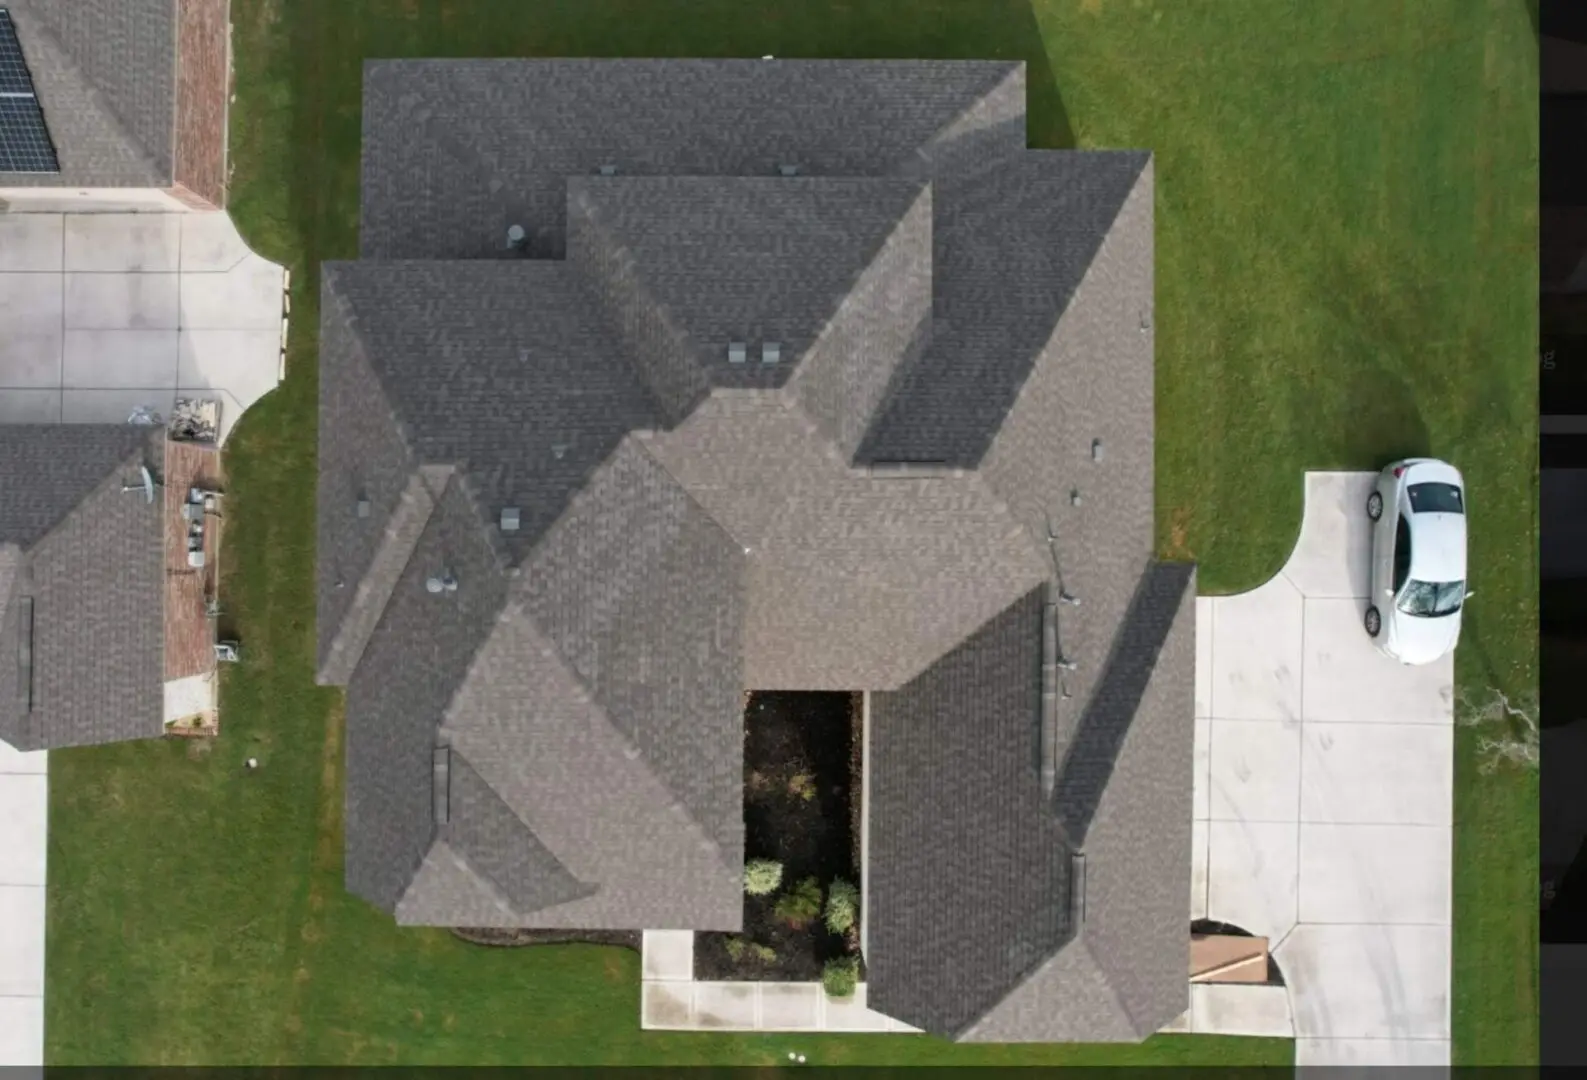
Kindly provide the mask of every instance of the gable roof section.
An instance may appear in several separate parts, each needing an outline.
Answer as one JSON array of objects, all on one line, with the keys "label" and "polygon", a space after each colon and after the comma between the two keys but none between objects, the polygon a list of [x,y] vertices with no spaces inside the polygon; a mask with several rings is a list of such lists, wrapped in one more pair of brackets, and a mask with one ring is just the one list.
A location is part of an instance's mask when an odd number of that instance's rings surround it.
[{"label": "gable roof section", "polygon": [[933,187],[938,212],[934,243],[935,317],[931,345],[918,362],[896,374],[884,409],[869,429],[856,454],[861,461],[923,461],[974,469],[980,462],[1025,383],[1146,163],[1147,153],[1111,151],[1028,151],[1010,160],[966,152],[946,153]]},{"label": "gable roof section", "polygon": [[487,258],[504,255],[506,228],[515,223],[527,230],[535,254],[561,257],[565,250],[566,178],[594,175],[604,164],[636,176],[776,176],[784,163],[816,176],[882,175],[953,123],[983,97],[1003,91],[1023,65],[988,61],[923,61],[560,59],[556,60],[380,60],[365,62],[361,253],[365,258]]},{"label": "gable roof section", "polygon": [[834,690],[899,688],[1049,574],[1047,564],[1006,509],[975,474],[922,477],[874,475],[852,469],[790,398],[719,390],[676,430],[643,437],[650,451],[723,528],[750,552],[744,657],[746,685],[759,689]]},{"label": "gable roof section", "polygon": [[1044,589],[1030,594],[900,692],[871,697],[868,920],[870,1007],[926,1029],[984,1041],[1103,1041],[1145,1038],[1182,1013],[1189,1002],[1184,970],[1188,924],[1190,788],[1194,662],[1194,571],[1188,564],[1155,563],[1147,568],[1117,639],[1113,656],[1065,754],[1054,799],[1044,797],[1039,774]]},{"label": "gable roof section", "polygon": [[[579,280],[565,264],[535,261],[506,262],[336,262],[328,267],[338,315],[347,322],[416,464],[458,465],[503,561],[516,562],[530,549],[626,433],[656,423],[656,405]],[[500,509],[511,506],[521,510],[520,530],[508,536],[498,531]],[[363,406],[350,399],[322,418],[322,424],[336,426]],[[334,319],[326,327],[340,342],[336,361],[353,346]]]},{"label": "gable roof section", "polygon": [[1069,931],[1064,897],[1069,883],[1069,854],[1056,819],[1048,812],[1035,768],[1042,688],[1041,624],[1045,587],[1031,590],[903,689],[871,696],[867,912],[869,1006],[927,1031],[956,1034],[999,1002],[1012,986],[1058,950]]},{"label": "gable roof section", "polygon": [[[122,490],[123,483],[136,480],[138,467],[150,463],[161,436],[147,428],[127,425],[0,425],[0,638],[7,659],[0,668],[0,736],[20,749],[52,748],[157,736],[163,732],[162,658],[163,642],[163,504]],[[26,672],[18,658],[27,653]]]},{"label": "gable roof section", "polygon": [[164,187],[172,181],[175,129],[176,10],[174,0],[8,0],[2,5],[12,17],[59,160],[60,173],[44,175],[0,173],[0,186]]},{"label": "gable roof section", "polygon": [[[623,335],[627,352],[661,401],[669,424],[681,421],[708,387],[777,387],[785,383],[855,291],[856,285],[896,234],[904,251],[878,300],[900,291],[915,303],[872,303],[855,316],[869,322],[903,322],[893,332],[907,343],[930,304],[931,211],[929,187],[917,181],[893,179],[725,177],[573,178],[568,180],[569,261],[591,281]],[[780,360],[764,364],[759,347],[767,342],[780,344]],[[749,346],[742,364],[728,361],[730,341]],[[884,372],[893,366],[877,355],[874,362]]]}]

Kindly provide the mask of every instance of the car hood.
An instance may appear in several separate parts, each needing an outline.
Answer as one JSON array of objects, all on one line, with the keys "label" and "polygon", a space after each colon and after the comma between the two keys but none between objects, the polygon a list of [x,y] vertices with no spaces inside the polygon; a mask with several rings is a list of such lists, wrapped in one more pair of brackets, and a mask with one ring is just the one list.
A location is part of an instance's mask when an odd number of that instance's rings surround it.
[{"label": "car hood", "polygon": [[1414,664],[1432,663],[1453,650],[1458,641],[1461,618],[1460,613],[1438,617],[1417,617],[1395,612],[1394,617],[1388,621],[1389,635],[1385,643],[1385,649],[1403,663]]}]

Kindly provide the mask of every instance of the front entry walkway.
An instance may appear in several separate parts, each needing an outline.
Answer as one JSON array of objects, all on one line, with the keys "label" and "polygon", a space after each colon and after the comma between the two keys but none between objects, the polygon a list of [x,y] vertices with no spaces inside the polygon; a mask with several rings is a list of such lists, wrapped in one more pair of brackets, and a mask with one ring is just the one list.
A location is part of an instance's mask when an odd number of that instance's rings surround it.
[{"label": "front entry walkway", "polygon": [[[1229,923],[1269,939],[1289,996],[1298,1065],[1449,1065],[1453,744],[1453,660],[1424,667],[1405,667],[1376,653],[1363,629],[1370,544],[1364,506],[1374,473],[1308,473],[1301,535],[1285,568],[1262,587],[1238,596],[1198,599],[1193,917]],[[1242,987],[1225,987],[1231,1031],[1249,1025],[1238,1006]],[[1271,1003],[1251,994],[1252,1007],[1271,1014]]]}]

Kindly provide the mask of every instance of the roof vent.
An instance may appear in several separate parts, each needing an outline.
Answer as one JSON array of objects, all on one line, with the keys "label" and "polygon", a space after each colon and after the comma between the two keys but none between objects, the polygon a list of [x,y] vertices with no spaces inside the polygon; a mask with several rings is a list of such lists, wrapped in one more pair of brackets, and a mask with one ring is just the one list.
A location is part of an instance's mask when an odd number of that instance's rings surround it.
[{"label": "roof vent", "polygon": [[1086,910],[1086,858],[1083,852],[1073,852],[1070,858],[1070,879],[1069,883],[1071,926],[1077,926],[1084,923]]},{"label": "roof vent", "polygon": [[18,604],[18,685],[22,713],[32,712],[34,702],[33,674],[34,602],[33,597],[21,597]]},{"label": "roof vent", "polygon": [[604,164],[599,167],[599,175],[608,177],[616,175],[618,170],[616,164]]},{"label": "roof vent", "polygon": [[728,359],[730,363],[739,364],[744,363],[747,355],[747,346],[741,342],[731,342],[728,347]]},{"label": "roof vent", "polygon": [[524,245],[526,238],[526,231],[521,225],[513,224],[508,227],[507,232],[507,246],[511,249],[519,249]]},{"label": "roof vent", "polygon": [[776,342],[765,342],[762,346],[762,350],[761,359],[764,364],[774,364],[778,362],[780,358],[780,344]]},{"label": "roof vent", "polygon": [[370,517],[371,505],[370,501],[366,495],[360,494],[357,499],[356,504],[356,516],[361,519]]},{"label": "roof vent", "polygon": [[520,511],[518,507],[506,507],[501,510],[500,521],[500,527],[503,532],[517,532],[520,527]]},{"label": "roof vent", "polygon": [[1092,440],[1091,449],[1091,456],[1093,461],[1100,463],[1104,457],[1102,440],[1097,438]]},{"label": "roof vent", "polygon": [[433,819],[435,824],[445,824],[449,823],[450,799],[450,748],[444,745],[435,747],[433,752],[432,773]]},{"label": "roof vent", "polygon": [[1069,500],[1071,506],[1078,506],[1082,505],[1082,498],[1079,489],[1072,489],[1070,493]]},{"label": "roof vent", "polygon": [[799,175],[799,166],[792,164],[783,164],[778,167],[780,175],[784,177],[793,177]]},{"label": "roof vent", "polygon": [[456,592],[458,588],[457,579],[448,571],[443,571],[441,574],[429,577],[426,581],[426,588],[429,593],[436,595]]}]

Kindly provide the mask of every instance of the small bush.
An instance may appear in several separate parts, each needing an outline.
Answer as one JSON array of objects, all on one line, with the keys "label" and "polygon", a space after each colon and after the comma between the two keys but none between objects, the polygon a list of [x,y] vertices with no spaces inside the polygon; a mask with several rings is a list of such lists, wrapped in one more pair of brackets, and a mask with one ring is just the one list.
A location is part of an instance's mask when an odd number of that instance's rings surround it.
[{"label": "small bush", "polygon": [[744,874],[744,885],[746,893],[753,896],[762,896],[771,894],[781,885],[783,873],[782,865],[774,860],[758,859],[746,862]]},{"label": "small bush", "polygon": [[775,949],[767,945],[757,943],[750,946],[750,952],[753,957],[763,963],[773,963],[777,958],[777,954]]},{"label": "small bush", "polygon": [[774,911],[776,916],[795,930],[802,930],[820,915],[822,903],[821,889],[818,880],[812,877],[804,879],[777,900]]},{"label": "small bush", "polygon": [[823,970],[822,981],[825,992],[831,997],[844,998],[854,995],[858,982],[858,965],[855,957],[842,957],[827,961]]},{"label": "small bush", "polygon": [[730,959],[736,963],[741,960],[745,952],[747,944],[744,939],[737,937],[731,937],[726,940],[724,947]]},{"label": "small bush", "polygon": [[825,909],[825,924],[830,932],[840,935],[846,935],[855,925],[858,917],[859,893],[854,885],[844,880],[840,879],[833,882],[829,889]]},{"label": "small bush", "polygon": [[789,794],[806,802],[814,800],[816,793],[814,779],[810,774],[801,772],[791,777],[788,783]]}]

